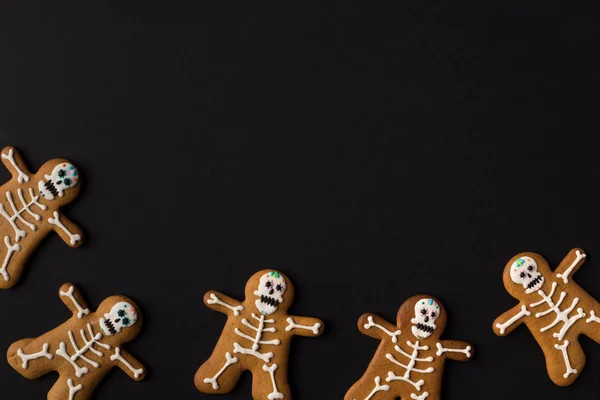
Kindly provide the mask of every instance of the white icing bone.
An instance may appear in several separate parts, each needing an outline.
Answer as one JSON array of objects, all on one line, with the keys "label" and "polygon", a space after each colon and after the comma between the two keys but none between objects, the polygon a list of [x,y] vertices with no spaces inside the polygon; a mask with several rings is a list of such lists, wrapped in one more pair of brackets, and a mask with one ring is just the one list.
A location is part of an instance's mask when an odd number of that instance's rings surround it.
[{"label": "white icing bone", "polygon": [[79,367],[75,362],[71,360],[71,357],[67,354],[66,350],[66,346],[64,342],[60,342],[58,351],[56,349],[56,354],[60,356],[66,360],[72,365],[75,370],[75,373],[77,377],[81,377],[89,371],[88,368],[84,367]]},{"label": "white icing bone", "polygon": [[581,260],[587,256],[584,252],[583,254],[578,250],[576,250],[576,258],[570,266],[564,273],[564,274],[559,273],[556,275],[558,278],[562,278],[565,284],[569,282],[569,276],[574,268],[578,265]]},{"label": "white icing bone", "polygon": [[80,320],[84,315],[88,315],[91,311],[87,308],[84,309],[76,299],[73,294],[74,292],[74,287],[70,286],[68,290],[66,292],[64,291],[60,291],[59,293],[61,296],[70,298],[70,299],[78,310],[77,315],[77,316]]},{"label": "white icing bone", "polygon": [[14,151],[11,147],[11,149],[9,149],[8,153],[2,153],[1,156],[3,159],[7,159],[16,171],[18,176],[17,175],[17,179],[18,183],[29,182],[30,179],[28,175],[23,172],[18,166],[14,158]]},{"label": "white icing bone", "polygon": [[374,378],[375,383],[375,387],[371,392],[364,400],[370,400],[377,392],[382,391],[389,391],[391,386],[387,385],[380,385],[382,379],[378,376]]},{"label": "white icing bone", "polygon": [[241,311],[245,308],[241,305],[235,307],[228,304],[222,301],[213,293],[210,294],[211,299],[207,300],[208,305],[209,304],[216,304],[221,305],[232,310],[234,314],[234,316],[238,316],[240,315],[240,311]]},{"label": "white icing bone", "polygon": [[34,232],[37,228],[36,225],[24,219],[21,213],[26,212],[30,215],[38,222],[41,217],[30,209],[34,205],[43,210],[46,210],[46,206],[38,202],[39,196],[35,196],[32,189],[30,187],[29,192],[31,199],[28,203],[24,198],[22,190],[20,187],[17,191],[19,199],[22,204],[22,208],[18,210],[13,199],[12,193],[9,191],[6,192],[6,198],[12,210],[13,214],[9,215],[2,202],[0,205],[0,215],[4,217],[9,223],[15,232],[15,241],[17,242],[27,234],[25,230],[19,228],[16,222],[17,220]]},{"label": "white icing bone", "polygon": [[596,312],[592,310],[591,312],[590,310],[590,316],[587,320],[586,318],[586,323],[594,322],[599,323],[600,323],[600,318],[597,317],[595,313]]},{"label": "white icing bone", "polygon": [[262,366],[264,371],[269,373],[273,387],[273,392],[272,392],[267,396],[268,400],[278,399],[282,399],[284,398],[284,394],[278,391],[275,378],[273,373],[277,370],[278,366],[277,364],[272,364],[269,368],[266,364]]},{"label": "white icing bone", "polygon": [[381,325],[374,322],[374,320],[373,316],[368,316],[367,320],[367,324],[363,324],[365,329],[370,329],[371,327],[375,327],[379,329],[385,333],[392,338],[392,343],[397,343],[398,339],[398,336],[402,334],[401,330],[398,330],[394,332],[391,332]]},{"label": "white icing bone", "polygon": [[399,346],[395,346],[395,350],[409,359],[408,365],[405,365],[399,362],[390,354],[386,354],[386,358],[395,364],[405,369],[406,370],[403,376],[398,376],[391,371],[388,373],[388,377],[386,378],[386,382],[397,381],[404,381],[414,386],[419,392],[425,383],[424,379],[415,382],[410,379],[411,372],[426,373],[431,373],[435,371],[434,367],[429,367],[426,369],[418,369],[414,368],[417,361],[422,362],[432,362],[434,357],[419,358],[419,350],[428,350],[430,346],[420,346],[418,340],[415,344],[407,340],[406,344],[414,350],[411,355],[402,350]]},{"label": "white icing bone", "polygon": [[75,386],[72,380],[72,379],[69,378],[67,382],[69,389],[69,400],[73,400],[76,393],[84,388],[82,384],[79,384]]},{"label": "white icing bone", "polygon": [[17,355],[21,358],[22,362],[21,368],[27,369],[29,361],[44,357],[49,360],[53,360],[53,354],[48,353],[49,345],[48,343],[44,343],[41,351],[36,353],[30,354],[24,354],[21,349],[17,349]]},{"label": "white icing bone", "polygon": [[506,332],[506,328],[510,327],[511,325],[521,318],[525,316],[530,316],[531,312],[528,311],[526,306],[522,304],[521,311],[511,318],[509,319],[504,323],[497,323],[496,326],[499,330],[499,332],[501,335],[505,333]]},{"label": "white icing bone", "polygon": [[436,355],[439,356],[446,352],[453,352],[462,353],[466,355],[469,359],[471,356],[471,346],[468,346],[464,349],[456,349],[444,348],[440,342],[436,343],[437,350]]},{"label": "white icing bone", "polygon": [[571,374],[577,374],[577,370],[572,368],[570,362],[567,351],[567,349],[569,345],[569,341],[565,340],[562,345],[555,344],[555,346],[554,346],[557,350],[561,350],[565,362],[566,368],[566,373],[562,376],[566,379]]},{"label": "white icing bone", "polygon": [[555,305],[552,299],[557,287],[557,283],[553,282],[550,294],[547,296],[543,290],[538,290],[538,294],[543,298],[539,301],[530,305],[533,308],[537,307],[546,302],[550,307],[544,311],[535,314],[536,319],[542,317],[552,312],[556,314],[554,321],[548,325],[540,329],[540,332],[545,332],[558,324],[563,321],[564,325],[558,333],[553,333],[553,337],[562,340],[572,325],[578,320],[586,316],[582,308],[577,308],[577,314],[569,318],[569,315],[579,302],[579,298],[575,297],[571,305],[563,311],[560,310],[560,306],[568,294],[564,291],[560,293],[559,299]]},{"label": "white icing bone", "polygon": [[234,353],[238,353],[252,355],[268,363],[274,355],[272,352],[266,353],[261,353],[258,351],[261,345],[280,345],[280,339],[268,340],[261,340],[264,331],[274,332],[276,328],[265,328],[265,324],[271,324],[275,323],[275,319],[265,319],[265,317],[262,313],[259,317],[252,313],[253,318],[259,322],[258,326],[255,326],[245,319],[242,320],[242,323],[256,332],[255,338],[244,333],[236,327],[233,332],[239,336],[252,342],[252,348],[245,348],[237,343],[234,343]]},{"label": "white icing bone", "polygon": [[424,394],[418,395],[411,393],[411,399],[418,400],[425,400],[428,396],[429,398],[429,393],[427,392],[422,393]]},{"label": "white icing bone", "polygon": [[76,342],[72,331],[68,329],[68,334],[71,345],[74,351],[73,355],[69,355],[66,350],[66,346],[65,342],[60,342],[59,348],[56,352],[56,354],[66,359],[74,368],[76,372],[76,376],[80,377],[89,372],[88,368],[79,366],[76,361],[80,359],[85,362],[96,368],[100,368],[100,364],[86,357],[85,354],[89,351],[101,357],[104,356],[102,352],[92,347],[96,344],[108,350],[112,349],[110,345],[103,343],[99,341],[103,336],[101,332],[94,334],[93,329],[89,322],[87,326],[90,339],[86,338],[86,333],[84,329],[79,330],[81,337],[84,343],[83,347],[79,348]]},{"label": "white icing bone", "polygon": [[317,335],[322,324],[318,323],[313,324],[315,325],[310,326],[300,325],[295,323],[293,319],[294,318],[288,317],[286,320],[289,325],[284,329],[289,332],[290,331],[294,329],[302,329],[309,330],[313,332],[313,334]]},{"label": "white icing bone", "polygon": [[4,260],[1,268],[0,266],[0,273],[6,281],[10,281],[10,277],[7,271],[7,268],[13,253],[21,250],[20,244],[16,243],[13,245],[10,244],[10,240],[9,236],[5,236],[4,241],[7,248],[7,253]]},{"label": "white icing bone", "polygon": [[204,383],[211,384],[214,390],[218,390],[219,386],[217,381],[220,376],[229,366],[238,362],[239,361],[237,357],[232,357],[231,353],[227,352],[226,353],[226,362],[222,368],[211,378],[206,378],[204,379]]},{"label": "white icing bone", "polygon": [[53,214],[54,218],[49,218],[48,221],[51,224],[55,225],[62,230],[67,234],[70,240],[70,245],[75,245],[77,242],[81,240],[81,235],[77,234],[74,234],[68,230],[66,226],[60,221],[60,215],[56,210]]},{"label": "white icing bone", "polygon": [[115,347],[115,352],[114,354],[110,356],[110,360],[113,361],[118,361],[124,364],[133,374],[135,379],[139,378],[144,372],[144,368],[134,368],[133,365],[124,358],[121,356],[120,349],[119,347]]}]

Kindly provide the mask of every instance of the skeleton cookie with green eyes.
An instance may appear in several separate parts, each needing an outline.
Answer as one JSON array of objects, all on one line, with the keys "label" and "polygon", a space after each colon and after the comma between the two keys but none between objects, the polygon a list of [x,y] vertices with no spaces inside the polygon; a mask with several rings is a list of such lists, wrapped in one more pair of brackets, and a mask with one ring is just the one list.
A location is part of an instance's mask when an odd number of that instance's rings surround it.
[{"label": "skeleton cookie with green eyes", "polygon": [[364,375],[349,389],[344,400],[393,400],[398,398],[420,400],[439,400],[444,365],[446,358],[462,361],[470,359],[473,353],[472,346],[466,342],[458,341],[439,340],[446,325],[447,317],[440,303],[431,296],[421,295],[411,297],[402,304],[397,314],[397,323],[393,324],[374,314],[365,314],[358,320],[358,329],[366,335],[381,340],[380,345]]},{"label": "skeleton cookie with green eyes", "polygon": [[81,245],[82,235],[81,230],[59,212],[60,207],[69,203],[78,195],[80,188],[80,176],[75,166],[65,159],[55,159],[47,162],[35,173],[30,172],[16,149],[10,146],[1,150],[1,160],[12,175],[12,179],[0,187],[0,250],[0,288],[9,288],[15,285],[21,276],[25,263],[38,244],[53,230],[72,248]]},{"label": "skeleton cookie with green eyes", "polygon": [[600,330],[598,324],[600,320],[596,314],[600,309],[597,301],[573,281],[571,276],[585,261],[586,255],[582,249],[572,249],[553,272],[546,260],[536,253],[522,253],[512,258],[505,267],[503,276],[504,286],[513,297],[521,302],[495,320],[492,328],[500,336],[508,335],[519,325],[524,323],[536,338],[544,353],[550,378],[556,384],[562,386],[570,385],[577,379],[585,364],[585,356],[578,340],[579,335],[583,334],[600,343]]},{"label": "skeleton cookie with green eyes", "polygon": [[205,303],[209,308],[228,314],[228,322],[210,358],[198,370],[195,377],[195,384],[199,391],[206,393],[228,393],[235,387],[243,371],[250,370],[253,376],[253,400],[291,399],[291,395],[287,377],[287,369],[289,346],[293,335],[310,336],[318,336],[322,333],[323,324],[318,318],[302,317],[289,315],[287,311],[294,299],[294,289],[289,279],[280,272],[272,270],[264,270],[253,275],[247,283],[245,291],[246,299],[242,302],[215,291],[209,291],[204,298]]},{"label": "skeleton cookie with green eyes", "polygon": [[8,362],[15,370],[28,379],[35,379],[53,371],[58,372],[59,378],[48,394],[48,400],[86,400],[90,398],[93,391],[103,377],[114,367],[118,367],[135,380],[142,380],[146,372],[139,362],[123,349],[122,345],[136,337],[141,329],[141,314],[131,299],[121,296],[112,296],[104,300],[94,313],[88,308],[80,293],[74,285],[67,283],[60,288],[59,295],[64,304],[73,312],[72,317],[60,326],[36,338],[25,339],[18,341],[11,345],[7,353]]}]

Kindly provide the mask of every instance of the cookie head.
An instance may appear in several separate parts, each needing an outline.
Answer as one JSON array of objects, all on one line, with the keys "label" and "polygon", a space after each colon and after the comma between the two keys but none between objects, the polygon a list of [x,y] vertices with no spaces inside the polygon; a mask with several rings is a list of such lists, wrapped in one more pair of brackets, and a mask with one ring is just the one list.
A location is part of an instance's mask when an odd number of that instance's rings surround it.
[{"label": "cookie head", "polygon": [[412,325],[411,330],[412,334],[417,338],[420,339],[429,338],[437,327],[435,322],[439,317],[441,313],[441,308],[435,300],[431,298],[422,298],[415,303],[414,310],[414,316],[411,320]]},{"label": "cookie head", "polygon": [[122,301],[115,304],[108,313],[104,314],[104,318],[100,318],[99,324],[102,332],[105,336],[112,336],[121,332],[122,330],[130,327],[136,323],[138,319],[138,314],[136,309],[132,304]]},{"label": "cookie head", "polygon": [[510,266],[510,278],[515,284],[520,285],[525,289],[525,293],[530,294],[536,292],[541,289],[544,283],[544,277],[538,270],[537,262],[531,257],[524,256],[516,259]]},{"label": "cookie head", "polygon": [[253,294],[258,298],[255,301],[255,305],[259,312],[265,315],[269,315],[277,311],[281,303],[284,303],[287,286],[285,278],[277,271],[269,271],[261,276],[257,287]]},{"label": "cookie head", "polygon": [[77,169],[73,164],[66,162],[58,162],[50,161],[49,163],[55,164],[50,174],[44,174],[42,179],[38,181],[38,189],[41,197],[51,201],[63,197],[67,194],[72,193],[74,188],[79,184],[79,173]]}]

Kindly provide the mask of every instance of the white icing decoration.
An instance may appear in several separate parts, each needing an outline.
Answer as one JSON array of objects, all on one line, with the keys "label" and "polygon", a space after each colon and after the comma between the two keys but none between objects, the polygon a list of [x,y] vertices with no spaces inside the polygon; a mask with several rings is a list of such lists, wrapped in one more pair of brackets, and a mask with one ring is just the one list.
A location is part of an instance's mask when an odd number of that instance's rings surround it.
[{"label": "white icing decoration", "polygon": [[538,267],[536,261],[530,257],[521,257],[514,261],[510,268],[510,273],[511,279],[514,283],[522,285],[528,295],[529,294],[533,293],[542,287],[544,282],[544,278],[541,273],[538,272]]},{"label": "white icing decoration", "polygon": [[440,357],[443,353],[450,352],[462,353],[466,355],[469,359],[471,356],[471,346],[468,346],[464,349],[456,349],[444,348],[440,342],[436,343],[437,350],[436,355]]},{"label": "white icing decoration", "polygon": [[587,320],[586,318],[586,323],[594,322],[599,323],[600,323],[600,318],[597,317],[595,313],[596,312],[592,310],[591,312],[590,310],[590,316]]},{"label": "white icing decoration", "polygon": [[370,400],[377,392],[382,391],[389,391],[391,386],[387,385],[380,385],[382,379],[378,376],[374,378],[375,383],[375,387],[371,392],[364,400]]},{"label": "white icing decoration", "polygon": [[133,374],[135,379],[139,378],[144,372],[144,368],[134,368],[132,364],[127,361],[126,359],[121,356],[120,349],[119,347],[115,347],[115,352],[114,354],[110,356],[110,360],[113,361],[118,361],[124,364]]},{"label": "white icing decoration", "polygon": [[279,399],[283,399],[284,397],[283,393],[279,392],[277,388],[276,381],[274,376],[274,372],[277,370],[278,366],[277,364],[272,364],[269,368],[266,364],[262,366],[264,371],[269,373],[273,387],[273,392],[272,392],[267,396],[268,400]]},{"label": "white icing decoration", "polygon": [[30,215],[38,222],[41,217],[30,209],[34,205],[42,210],[46,210],[46,206],[38,202],[39,196],[34,196],[32,189],[28,189],[31,199],[28,203],[23,194],[22,189],[17,189],[18,197],[22,204],[22,208],[18,210],[13,200],[13,194],[9,191],[6,192],[6,197],[13,212],[10,216],[2,203],[0,203],[0,213],[9,223],[15,231],[15,241],[18,242],[22,238],[26,236],[27,232],[24,230],[19,228],[16,222],[18,220],[32,231],[36,231],[37,226],[23,218],[22,213],[26,212]]},{"label": "white icing decoration", "polygon": [[565,340],[562,345],[555,344],[555,348],[558,350],[561,350],[565,363],[566,369],[566,373],[562,376],[566,379],[571,374],[577,374],[577,370],[572,368],[570,362],[570,358],[569,360],[567,349],[569,345],[569,341]]},{"label": "white icing decoration", "polygon": [[289,316],[286,320],[289,325],[284,329],[289,332],[294,329],[300,329],[309,330],[313,332],[313,334],[317,335],[322,324],[318,323],[313,324],[315,325],[309,326],[295,324],[293,319]]},{"label": "white icing decoration", "polygon": [[102,332],[105,336],[112,336],[120,332],[124,328],[134,325],[137,321],[137,311],[133,305],[127,302],[119,302],[114,304],[109,313],[104,314],[104,317],[99,319],[99,325]]},{"label": "white icing decoration", "polygon": [[61,296],[70,298],[70,299],[78,310],[77,315],[77,316],[80,320],[84,315],[88,315],[91,311],[87,308],[84,309],[75,298],[73,294],[74,292],[74,287],[70,286],[68,290],[66,292],[64,291],[60,291],[59,293]]},{"label": "white icing decoration", "polygon": [[235,307],[228,304],[222,301],[213,293],[211,293],[210,296],[211,299],[208,299],[207,302],[209,304],[216,304],[221,305],[232,310],[235,317],[240,315],[240,311],[244,310],[244,308],[242,305],[236,306]]},{"label": "white icing decoration", "polygon": [[574,268],[578,265],[581,260],[586,257],[586,254],[582,253],[578,250],[576,250],[576,258],[570,266],[564,273],[565,274],[558,273],[557,276],[558,278],[562,278],[565,284],[569,282],[569,276]]},{"label": "white icing decoration", "polygon": [[554,294],[557,286],[557,282],[553,282],[551,291],[549,295],[546,295],[544,291],[540,289],[538,293],[542,298],[542,300],[530,305],[533,308],[537,307],[546,302],[549,306],[548,310],[535,314],[536,319],[542,317],[552,312],[556,313],[556,317],[554,321],[548,325],[540,329],[540,332],[545,332],[555,326],[560,322],[565,323],[558,333],[553,333],[553,337],[562,340],[572,325],[578,320],[586,315],[581,307],[577,309],[577,314],[569,318],[568,316],[579,302],[579,298],[575,297],[571,305],[562,312],[559,308],[567,294],[565,291],[561,292],[558,302],[556,304],[552,301],[552,297]]},{"label": "white icing decoration", "polygon": [[216,374],[216,375],[211,378],[206,378],[204,379],[204,383],[211,384],[214,390],[218,390],[219,386],[217,381],[220,376],[229,366],[238,362],[240,360],[236,357],[232,357],[231,353],[227,352],[226,353],[226,361],[223,367]]},{"label": "white icing decoration", "polygon": [[39,180],[38,185],[39,192],[46,200],[54,200],[56,196],[63,197],[64,191],[75,187],[78,183],[79,178],[77,169],[72,164],[66,163],[60,163],[54,167],[51,175],[44,175],[44,177],[47,181]]},{"label": "white icing decoration", "polygon": [[41,351],[36,353],[30,354],[24,354],[22,349],[17,349],[17,355],[21,358],[22,362],[21,368],[27,369],[29,361],[44,357],[49,360],[53,360],[53,354],[48,353],[49,345],[48,343],[44,343]]},{"label": "white icing decoration", "polygon": [[528,311],[526,306],[522,304],[521,309],[521,311],[511,318],[504,323],[497,323],[496,326],[499,330],[500,334],[504,334],[507,328],[521,318],[525,316],[530,316],[531,312]]},{"label": "white icing decoration", "polygon": [[255,297],[256,296],[260,298],[255,301],[255,306],[261,314],[268,315],[272,314],[278,309],[278,305],[284,301],[283,296],[286,290],[286,282],[282,275],[276,271],[272,271],[265,274],[261,277],[257,288],[254,292]]},{"label": "white icing decoration", "polygon": [[51,224],[56,226],[66,233],[68,236],[70,240],[70,245],[74,245],[79,241],[81,240],[81,235],[77,234],[74,234],[68,230],[68,229],[60,220],[60,215],[56,210],[53,214],[54,218],[49,218],[48,221]]},{"label": "white icing decoration", "polygon": [[417,301],[414,307],[414,318],[411,319],[412,326],[411,331],[414,336],[419,339],[423,339],[429,337],[436,328],[435,322],[439,316],[441,309],[435,300],[430,298],[425,298]]},{"label": "white icing decoration", "polygon": [[252,313],[252,317],[260,322],[258,326],[253,325],[245,319],[242,320],[242,323],[256,332],[256,336],[252,337],[243,333],[237,327],[233,331],[239,336],[252,342],[252,348],[245,348],[241,346],[236,342],[234,344],[234,353],[248,354],[256,357],[268,363],[274,355],[272,352],[266,353],[261,353],[258,351],[261,344],[276,345],[280,345],[280,340],[276,339],[267,341],[261,340],[263,332],[274,332],[276,328],[265,328],[265,324],[271,324],[276,323],[274,319],[265,320],[265,315],[263,314],[259,317]]},{"label": "white icing decoration", "polygon": [[90,351],[99,356],[103,356],[102,352],[92,347],[96,344],[108,350],[112,349],[110,345],[98,341],[104,336],[99,332],[94,335],[92,326],[88,322],[87,326],[89,333],[90,339],[88,340],[84,329],[79,330],[84,343],[85,343],[83,347],[79,348],[76,343],[72,331],[68,329],[68,335],[72,346],[75,352],[73,355],[69,355],[66,350],[66,346],[65,342],[60,342],[59,348],[56,352],[56,354],[64,358],[74,367],[77,377],[81,377],[90,370],[85,367],[81,367],[75,362],[79,359],[97,368],[101,365],[83,355],[87,352]]},{"label": "white icing decoration", "polygon": [[402,381],[412,384],[419,392],[425,383],[424,379],[415,382],[410,379],[410,374],[414,371],[420,373],[431,373],[436,370],[432,367],[428,367],[426,370],[413,368],[417,361],[422,362],[432,362],[434,357],[420,358],[418,356],[420,350],[428,350],[430,346],[419,346],[419,341],[413,344],[413,343],[407,340],[406,344],[414,350],[410,356],[398,346],[395,346],[395,350],[410,360],[407,366],[397,361],[392,354],[386,354],[386,358],[395,364],[402,367],[406,370],[403,376],[397,376],[391,371],[388,372],[388,377],[386,378],[386,382],[397,381]]},{"label": "white icing decoration", "polygon": [[7,253],[3,263],[1,268],[0,266],[0,273],[6,281],[10,281],[10,277],[7,271],[7,268],[13,253],[21,250],[20,244],[16,243],[15,245],[11,245],[9,236],[5,236],[4,241],[7,248]]},{"label": "white icing decoration", "polygon": [[393,343],[397,343],[398,339],[398,336],[402,334],[401,330],[394,331],[396,332],[391,332],[381,325],[374,322],[374,318],[372,316],[368,316],[367,320],[367,324],[363,324],[365,329],[370,329],[371,327],[375,327],[379,329],[385,333],[392,338],[393,339],[391,339]]},{"label": "white icing decoration", "polygon": [[18,166],[14,158],[14,151],[11,147],[11,149],[9,149],[8,154],[4,153],[1,154],[2,158],[8,160],[17,173],[17,179],[18,183],[29,182],[30,179],[28,175],[21,170]]},{"label": "white icing decoration", "polygon": [[417,395],[413,393],[411,393],[411,399],[418,400],[425,400],[428,396],[429,398],[429,393],[427,392],[425,392],[421,395]]},{"label": "white icing decoration", "polygon": [[75,386],[72,379],[69,378],[67,382],[68,383],[69,391],[69,400],[73,400],[77,392],[83,389],[83,385],[81,384],[79,384]]}]

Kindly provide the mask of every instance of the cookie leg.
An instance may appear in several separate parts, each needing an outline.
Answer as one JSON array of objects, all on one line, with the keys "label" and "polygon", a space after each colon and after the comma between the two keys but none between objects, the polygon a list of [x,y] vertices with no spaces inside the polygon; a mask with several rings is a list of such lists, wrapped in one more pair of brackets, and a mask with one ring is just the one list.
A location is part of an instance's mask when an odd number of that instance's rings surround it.
[{"label": "cookie leg", "polygon": [[49,392],[47,398],[50,400],[58,399],[71,400],[89,400],[94,389],[91,385],[87,385],[83,382],[79,381],[77,377],[70,377],[60,376],[59,378]]},{"label": "cookie leg", "polygon": [[23,339],[12,344],[7,351],[7,359],[9,363],[15,370],[28,379],[35,379],[51,371],[56,369],[57,365],[56,361],[49,343],[39,339]]},{"label": "cookie leg", "polygon": [[590,310],[586,319],[585,320],[585,325],[583,333],[584,334],[589,337],[596,342],[600,344],[600,306],[596,306],[595,309],[599,312],[593,311],[595,310]]},{"label": "cookie leg", "polygon": [[385,382],[385,377],[371,374],[367,374],[357,381],[349,390],[343,400],[390,400],[395,398],[398,396],[391,391],[391,386]]},{"label": "cookie leg", "polygon": [[253,378],[252,387],[253,398],[256,400],[290,399],[291,397],[287,374],[287,369],[285,365],[279,365],[275,363],[268,363],[263,365],[260,370],[253,370],[252,373]]},{"label": "cookie leg", "polygon": [[195,375],[194,381],[198,390],[204,393],[228,393],[234,388],[243,370],[242,369],[238,358],[228,351],[224,356],[220,354],[213,354],[198,370]]},{"label": "cookie leg", "polygon": [[553,348],[545,351],[546,356],[547,370],[552,381],[559,386],[566,386],[572,383],[578,376],[581,372],[585,364],[585,355],[579,343],[576,341],[571,342],[565,339],[565,340],[558,342],[552,344]]}]

